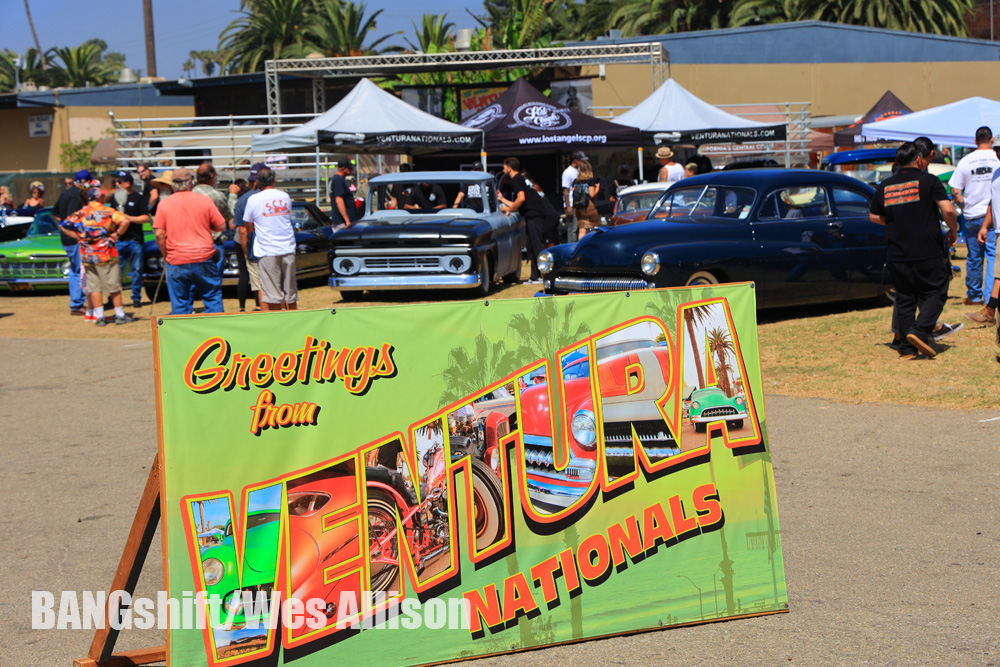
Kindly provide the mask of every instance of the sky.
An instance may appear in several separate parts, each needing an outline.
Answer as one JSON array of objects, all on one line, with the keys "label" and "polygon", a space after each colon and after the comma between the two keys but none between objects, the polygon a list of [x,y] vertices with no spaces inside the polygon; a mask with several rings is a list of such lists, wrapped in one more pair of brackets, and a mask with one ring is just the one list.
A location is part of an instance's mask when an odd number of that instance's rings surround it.
[{"label": "sky", "polygon": [[[82,11],[68,11],[66,0],[28,0],[39,40],[44,48],[78,45],[92,38],[100,38],[108,43],[109,50],[125,53],[127,66],[147,74],[142,0],[123,0],[94,3]],[[152,0],[156,47],[157,75],[173,80],[185,75],[181,67],[192,50],[217,49],[219,35],[239,14],[239,0]],[[398,31],[405,33],[387,41],[393,44],[405,45],[404,38],[416,43],[412,21],[419,23],[423,12],[445,13],[456,28],[476,28],[475,22],[464,9],[468,6],[481,13],[481,5],[453,0],[437,0],[432,7],[406,0],[368,0],[366,16],[379,9],[385,10],[378,16],[376,36]],[[0,16],[4,17],[4,28],[0,46],[22,54],[34,44],[25,13],[23,0],[0,0]]]}]

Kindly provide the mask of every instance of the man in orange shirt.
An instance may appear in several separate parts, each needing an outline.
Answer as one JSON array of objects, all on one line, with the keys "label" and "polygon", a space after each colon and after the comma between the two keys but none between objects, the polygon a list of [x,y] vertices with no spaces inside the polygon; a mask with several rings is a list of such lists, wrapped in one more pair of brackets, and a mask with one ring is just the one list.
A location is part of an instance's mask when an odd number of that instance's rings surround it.
[{"label": "man in orange shirt", "polygon": [[157,244],[165,261],[166,278],[173,315],[193,313],[193,300],[197,294],[203,301],[205,313],[223,313],[220,269],[215,257],[216,247],[213,242],[212,231],[223,231],[227,223],[210,198],[192,191],[192,173],[184,167],[172,171],[173,194],[160,202],[153,225]]}]

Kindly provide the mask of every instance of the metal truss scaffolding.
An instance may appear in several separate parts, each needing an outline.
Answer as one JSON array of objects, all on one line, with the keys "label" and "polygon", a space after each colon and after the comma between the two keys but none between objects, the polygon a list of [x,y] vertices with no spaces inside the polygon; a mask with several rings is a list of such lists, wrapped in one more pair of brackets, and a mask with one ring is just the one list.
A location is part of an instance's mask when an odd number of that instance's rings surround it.
[{"label": "metal truss scaffolding", "polygon": [[330,58],[312,58],[269,60],[265,64],[265,75],[268,116],[270,124],[280,124],[281,114],[279,75],[285,74],[313,78],[313,92],[314,112],[319,113],[326,111],[322,82],[326,78],[351,78],[396,75],[400,73],[501,69],[529,66],[533,67],[574,66],[649,62],[652,91],[664,82],[664,67],[669,78],[669,54],[661,42],[648,42],[624,44],[606,44],[597,42],[588,45],[533,49],[478,51],[461,51],[431,54],[419,53]]}]

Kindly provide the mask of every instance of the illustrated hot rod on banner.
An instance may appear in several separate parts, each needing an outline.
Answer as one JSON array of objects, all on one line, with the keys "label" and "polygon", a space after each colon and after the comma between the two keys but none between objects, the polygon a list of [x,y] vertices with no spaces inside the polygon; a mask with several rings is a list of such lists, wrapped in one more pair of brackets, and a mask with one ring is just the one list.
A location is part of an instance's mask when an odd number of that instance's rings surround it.
[{"label": "illustrated hot rod on banner", "polygon": [[198,600],[195,625],[168,630],[167,651],[170,665],[234,665],[267,657],[268,664],[324,665],[336,660],[418,665],[664,626],[788,610],[780,537],[759,369],[752,284],[547,298],[297,312],[263,315],[162,318],[155,329],[167,588],[171,597]]}]

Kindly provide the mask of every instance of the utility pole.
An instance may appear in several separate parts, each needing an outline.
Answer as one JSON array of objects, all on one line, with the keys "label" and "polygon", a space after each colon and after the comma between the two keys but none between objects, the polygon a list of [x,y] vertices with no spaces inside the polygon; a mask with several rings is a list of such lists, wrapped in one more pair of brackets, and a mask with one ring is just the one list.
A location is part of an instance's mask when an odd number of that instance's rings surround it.
[{"label": "utility pole", "polygon": [[153,77],[157,77],[156,65],[154,32],[153,25],[152,0],[143,0],[143,7],[145,30],[147,75]]}]

